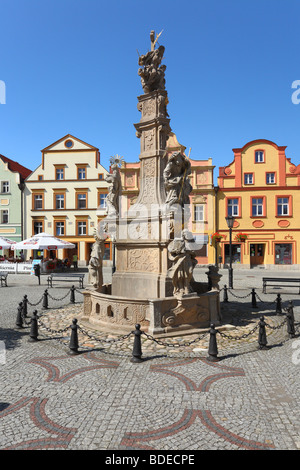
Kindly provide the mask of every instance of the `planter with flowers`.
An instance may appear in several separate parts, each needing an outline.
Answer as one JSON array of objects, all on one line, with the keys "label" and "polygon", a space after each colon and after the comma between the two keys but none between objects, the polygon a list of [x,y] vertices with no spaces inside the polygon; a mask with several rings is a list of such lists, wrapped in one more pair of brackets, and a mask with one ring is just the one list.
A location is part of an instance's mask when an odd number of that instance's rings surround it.
[{"label": "planter with flowers", "polygon": [[224,236],[219,233],[215,232],[217,233],[212,234],[212,240],[215,242],[220,242]]},{"label": "planter with flowers", "polygon": [[238,233],[235,238],[235,240],[241,242],[245,242],[247,240],[248,236],[247,234],[243,233]]}]

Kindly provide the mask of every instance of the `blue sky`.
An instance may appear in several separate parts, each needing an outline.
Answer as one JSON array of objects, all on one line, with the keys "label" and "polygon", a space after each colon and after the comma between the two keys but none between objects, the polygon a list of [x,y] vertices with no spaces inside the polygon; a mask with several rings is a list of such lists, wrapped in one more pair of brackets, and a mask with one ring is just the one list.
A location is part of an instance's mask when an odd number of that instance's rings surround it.
[{"label": "blue sky", "polygon": [[250,140],[262,138],[287,146],[286,154],[295,164],[300,164],[300,105],[292,104],[292,83],[300,78],[299,43],[300,0],[159,0],[0,0],[0,79],[6,85],[6,104],[0,104],[0,153],[33,170],[41,163],[41,149],[69,133],[99,148],[101,153],[101,163],[108,169],[110,156],[118,154],[128,161],[138,161],[140,141],[136,138],[134,124],[141,118],[137,108],[137,96],[143,93],[138,73],[138,53],[146,53],[150,47],[149,31],[163,32],[158,42],[165,46],[166,84],[169,100],[168,110],[171,120],[170,124],[180,143],[191,149],[191,159],[204,159],[212,156],[216,177],[219,166],[229,163],[233,157],[232,148],[241,147]]}]

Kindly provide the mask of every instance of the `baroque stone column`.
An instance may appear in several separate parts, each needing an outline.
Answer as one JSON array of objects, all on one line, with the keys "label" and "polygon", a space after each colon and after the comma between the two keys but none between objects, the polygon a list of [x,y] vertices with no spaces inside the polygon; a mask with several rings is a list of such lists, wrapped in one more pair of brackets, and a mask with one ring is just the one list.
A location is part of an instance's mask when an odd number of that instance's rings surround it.
[{"label": "baroque stone column", "polygon": [[169,265],[167,247],[169,240],[167,236],[167,218],[164,213],[166,196],[163,173],[167,164],[166,147],[168,136],[171,131],[167,107],[168,99],[165,87],[164,73],[166,68],[161,62],[164,50],[163,45],[155,49],[154,32],[151,32],[151,51],[139,58],[139,73],[145,93],[138,97],[138,109],[141,113],[140,123],[135,124],[136,134],[140,141],[140,191],[135,204],[131,206],[125,217],[117,221],[116,254],[117,263],[112,282],[112,294],[134,298],[160,298],[172,295],[172,283],[167,273]]}]

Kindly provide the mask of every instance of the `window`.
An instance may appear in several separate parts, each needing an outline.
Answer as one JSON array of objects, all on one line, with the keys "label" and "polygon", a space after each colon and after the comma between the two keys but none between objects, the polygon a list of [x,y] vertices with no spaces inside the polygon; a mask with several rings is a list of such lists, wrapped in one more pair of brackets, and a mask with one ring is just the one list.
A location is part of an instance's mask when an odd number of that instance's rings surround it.
[{"label": "window", "polygon": [[103,173],[99,173],[101,174],[98,174],[98,178],[99,180],[103,180],[104,176]]},{"label": "window", "polygon": [[38,180],[41,181],[43,180],[43,175],[38,175]]},{"label": "window", "polygon": [[38,234],[42,232],[43,232],[43,222],[41,221],[35,221],[33,225],[33,227],[34,235]]},{"label": "window", "polygon": [[265,161],[264,158],[264,151],[260,150],[256,150],[258,151],[255,151],[255,163],[263,163]]},{"label": "window", "polygon": [[43,194],[34,194],[34,210],[39,210],[43,209]]},{"label": "window", "polygon": [[10,189],[10,185],[9,181],[3,181],[1,185],[1,192],[4,193],[9,193]]},{"label": "window", "polygon": [[204,206],[202,205],[195,205],[194,208],[194,221],[197,222],[203,222],[204,220]]},{"label": "window", "polygon": [[275,264],[286,265],[291,265],[292,263],[292,244],[275,244]]},{"label": "window", "polygon": [[64,168],[56,168],[56,180],[63,180],[64,178]]},{"label": "window", "polygon": [[99,203],[100,209],[105,209],[106,207],[106,200],[107,194],[103,193],[100,193],[99,198]]},{"label": "window", "polygon": [[1,213],[1,223],[3,224],[7,224],[8,222],[8,210],[2,210]]},{"label": "window", "polygon": [[79,236],[82,235],[86,235],[87,233],[86,234],[87,225],[86,221],[78,221],[77,224],[77,231]]},{"label": "window", "polygon": [[56,236],[61,236],[65,235],[65,222],[63,221],[57,221],[55,226],[55,230]]},{"label": "window", "polygon": [[245,173],[244,176],[244,183],[245,185],[249,184],[253,184],[253,173]]},{"label": "window", "polygon": [[252,198],[252,215],[253,217],[262,216],[264,215],[264,209],[263,198]]},{"label": "window", "polygon": [[80,209],[86,209],[87,207],[87,197],[86,193],[81,193],[77,194],[77,208]]},{"label": "window", "polygon": [[279,216],[283,216],[283,215],[287,216],[290,215],[289,206],[290,198],[288,197],[280,197],[278,198],[277,199],[277,215]]},{"label": "window", "polygon": [[65,147],[68,148],[72,148],[74,144],[75,143],[71,140],[66,140],[65,143]]},{"label": "window", "polygon": [[78,178],[79,180],[83,180],[86,179],[86,168],[84,167],[79,167],[78,170]]},{"label": "window", "polygon": [[237,198],[233,199],[228,199],[228,208],[227,215],[230,216],[239,216],[239,199]]},{"label": "window", "polygon": [[266,173],[266,184],[275,184],[275,173],[271,172],[273,173]]},{"label": "window", "polygon": [[63,194],[56,194],[55,197],[55,208],[58,209],[64,209],[65,207],[65,195]]}]

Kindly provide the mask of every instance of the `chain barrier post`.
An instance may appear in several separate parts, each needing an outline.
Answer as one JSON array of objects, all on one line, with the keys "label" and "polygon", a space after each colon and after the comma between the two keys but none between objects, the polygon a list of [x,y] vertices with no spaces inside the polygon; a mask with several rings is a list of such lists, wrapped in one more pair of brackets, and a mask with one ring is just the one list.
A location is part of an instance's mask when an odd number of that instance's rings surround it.
[{"label": "chain barrier post", "polygon": [[259,349],[266,350],[264,349],[268,349],[267,342],[266,328],[266,324],[264,320],[264,319],[263,315],[260,319],[259,324],[259,330],[258,339]]},{"label": "chain barrier post", "polygon": [[70,295],[70,303],[75,303],[75,287],[76,286],[72,285]]},{"label": "chain barrier post", "polygon": [[37,310],[35,310],[34,312],[33,310],[33,315],[31,319],[31,323],[30,336],[28,340],[29,342],[33,342],[38,341],[38,321]]},{"label": "chain barrier post", "polygon": [[27,317],[28,311],[27,307],[28,303],[28,299],[26,293],[23,298],[23,316],[26,317]]},{"label": "chain barrier post", "polygon": [[208,355],[207,360],[211,361],[212,362],[216,362],[220,360],[218,357],[218,352],[216,336],[217,335],[217,331],[214,324],[211,324],[210,331],[209,330],[210,335],[209,342]]},{"label": "chain barrier post", "polygon": [[22,327],[23,329],[23,302],[19,302],[18,308],[17,311],[16,327],[21,329]]},{"label": "chain barrier post", "polygon": [[133,363],[138,363],[143,362],[142,355],[141,339],[142,331],[140,331],[140,324],[136,324],[135,327],[135,331],[131,332],[134,334],[134,342],[133,346],[132,357],[129,361]]},{"label": "chain barrier post", "polygon": [[228,298],[227,285],[224,285],[224,289],[223,302],[226,303],[228,302]]},{"label": "chain barrier post", "polygon": [[277,294],[276,305],[276,313],[277,315],[282,314],[282,309],[281,298],[280,294]]},{"label": "chain barrier post", "polygon": [[295,327],[294,318],[293,305],[292,301],[289,301],[289,303],[286,314],[287,320],[287,331],[290,338],[294,338],[295,336]]},{"label": "chain barrier post", "polygon": [[73,319],[71,327],[71,335],[70,339],[69,348],[70,349],[69,354],[74,355],[79,354],[78,350],[79,346],[78,339],[78,330],[77,319]]},{"label": "chain barrier post", "polygon": [[43,297],[43,303],[42,305],[44,309],[47,309],[48,307],[48,291],[47,288],[44,292]]},{"label": "chain barrier post", "polygon": [[256,293],[254,288],[252,288],[252,294],[251,292],[252,298],[252,308],[258,308],[257,306],[256,297]]}]

